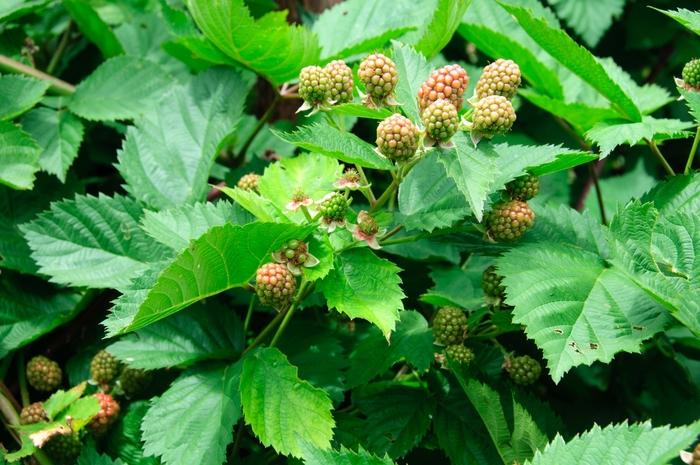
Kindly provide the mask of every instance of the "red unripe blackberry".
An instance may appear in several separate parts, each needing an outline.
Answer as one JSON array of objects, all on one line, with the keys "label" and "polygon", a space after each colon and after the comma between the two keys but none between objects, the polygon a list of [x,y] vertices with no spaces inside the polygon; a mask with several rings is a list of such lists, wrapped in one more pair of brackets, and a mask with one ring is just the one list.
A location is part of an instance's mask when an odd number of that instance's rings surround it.
[{"label": "red unripe blackberry", "polygon": [[478,100],[493,95],[499,95],[510,99],[516,94],[517,90],[521,83],[521,72],[519,66],[511,60],[499,59],[485,67],[476,85],[476,95]]},{"label": "red unripe blackberry", "polygon": [[458,111],[461,109],[463,101],[463,95],[469,84],[469,77],[465,70],[457,64],[450,64],[433,71],[429,77],[422,85],[418,92],[418,98],[419,106],[422,110],[426,108],[432,103],[438,100],[445,99],[452,103]]},{"label": "red unripe blackberry", "polygon": [[118,359],[105,350],[100,350],[93,358],[90,365],[90,373],[93,380],[101,384],[107,384],[113,381],[118,375],[122,367]]},{"label": "red unripe blackberry", "polygon": [[62,371],[59,365],[55,362],[44,356],[39,355],[34,357],[27,363],[26,370],[27,382],[36,390],[42,392],[49,392],[55,390],[61,385],[62,379]]},{"label": "red unripe blackberry", "polygon": [[506,189],[511,199],[526,201],[532,199],[539,191],[540,182],[538,177],[530,174],[525,175],[517,178],[506,185]]},{"label": "red unripe blackberry", "polygon": [[419,130],[414,123],[407,118],[397,113],[381,121],[377,128],[377,135],[376,142],[379,152],[391,160],[406,160],[414,156],[418,148],[419,134]]},{"label": "red unripe blackberry", "polygon": [[328,75],[320,66],[307,66],[301,70],[299,78],[299,95],[305,102],[311,106],[319,106],[325,103],[329,100],[331,83]]},{"label": "red unripe blackberry", "polygon": [[439,309],[434,318],[432,325],[434,337],[437,344],[448,346],[459,345],[465,340],[467,331],[467,318],[465,313],[461,309],[454,307],[444,307]]},{"label": "red unripe blackberry", "polygon": [[499,242],[516,240],[523,236],[526,231],[534,224],[535,217],[534,213],[526,203],[518,200],[511,200],[509,201],[503,201],[494,206],[488,217],[488,234],[494,240]]},{"label": "red unripe blackberry", "polygon": [[516,119],[516,114],[510,101],[505,97],[498,95],[494,95],[483,98],[474,104],[474,110],[472,115],[473,127],[473,131],[490,138],[497,134],[503,134],[510,130]]},{"label": "red unripe blackberry", "polygon": [[40,402],[36,402],[26,406],[21,410],[20,417],[20,424],[23,425],[50,421],[42,403]]},{"label": "red unripe blackberry", "polygon": [[255,287],[257,295],[261,303],[275,308],[279,310],[286,308],[291,302],[295,294],[297,286],[295,278],[291,271],[284,265],[276,263],[268,263],[263,265],[257,270]]},{"label": "red unripe blackberry", "polygon": [[239,179],[237,183],[237,187],[245,191],[258,192],[258,182],[260,178],[260,175],[253,173],[247,173]]},{"label": "red unripe blackberry", "polygon": [[422,113],[421,118],[428,136],[432,139],[439,142],[447,142],[458,130],[460,122],[456,107],[447,100],[441,99],[432,103],[425,108]]},{"label": "red unripe blackberry", "polygon": [[334,60],[327,64],[324,69],[330,80],[330,100],[336,103],[345,103],[352,102],[353,98],[353,80],[352,71],[343,60]]},{"label": "red unripe blackberry", "polygon": [[90,428],[96,436],[102,436],[117,419],[120,411],[119,403],[109,394],[99,392],[94,395],[99,400],[100,409],[97,415],[92,420],[89,425]]},{"label": "red unripe blackberry", "polygon": [[395,63],[383,54],[378,53],[367,56],[361,63],[359,67],[358,74],[360,79],[364,84],[366,92],[365,103],[371,106],[380,106],[386,104],[394,104],[393,99],[393,93],[398,81],[398,74]]},{"label": "red unripe blackberry", "polygon": [[542,368],[539,362],[531,357],[526,355],[514,357],[507,357],[504,362],[503,366],[511,378],[516,384],[523,385],[529,385],[537,381],[541,373]]}]

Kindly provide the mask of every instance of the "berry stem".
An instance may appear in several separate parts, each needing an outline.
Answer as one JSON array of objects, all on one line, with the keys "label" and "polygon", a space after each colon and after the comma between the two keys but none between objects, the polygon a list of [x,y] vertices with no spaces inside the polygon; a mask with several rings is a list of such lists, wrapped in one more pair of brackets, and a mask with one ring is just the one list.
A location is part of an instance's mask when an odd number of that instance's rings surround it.
[{"label": "berry stem", "polygon": [[394,192],[398,186],[398,182],[395,178],[392,182],[377,200],[370,210],[370,213],[376,212],[379,208],[383,206],[392,196]]},{"label": "berry stem", "polygon": [[311,215],[308,209],[305,205],[301,205],[300,207],[305,217],[309,223],[313,223],[314,222],[314,218]]},{"label": "berry stem", "polygon": [[691,150],[689,154],[687,162],[684,170],[684,174],[689,174],[691,170],[693,161],[700,141],[700,126],[698,126]]},{"label": "berry stem", "polygon": [[250,135],[248,137],[238,154],[236,158],[240,158],[245,156],[250,146],[255,138],[262,129],[267,122],[272,116],[282,98],[278,92],[274,98],[272,102],[261,118],[259,119]]},{"label": "berry stem", "polygon": [[285,313],[285,315],[270,344],[270,347],[274,347],[285,330],[295,311],[302,299],[306,296],[307,290],[309,287],[310,283],[305,281],[300,287],[296,297],[289,308]]},{"label": "berry stem", "polygon": [[254,304],[256,299],[256,295],[257,294],[253,293],[250,299],[249,304],[244,322],[244,326],[243,330],[245,334],[246,333],[249,327],[250,321],[251,320],[254,307]]},{"label": "berry stem", "polygon": [[75,91],[75,86],[55,77],[19,62],[4,55],[0,55],[0,70],[16,73],[28,75],[41,80],[48,82],[51,90],[57,94],[64,95],[72,95]]},{"label": "berry stem", "polygon": [[30,399],[27,386],[26,376],[26,372],[25,355],[23,349],[18,352],[17,362],[18,380],[20,391],[21,402],[23,407],[25,407],[30,404]]},{"label": "berry stem", "polygon": [[258,335],[255,339],[244,351],[241,358],[250,351],[259,345],[269,334],[272,330],[286,315],[286,311],[278,313]]},{"label": "berry stem", "polygon": [[376,202],[376,198],[372,190],[370,183],[369,183],[365,173],[361,166],[355,165],[357,171],[360,176],[361,182],[363,186],[368,186],[359,190],[365,195],[371,205],[374,205]]},{"label": "berry stem", "polygon": [[655,141],[644,138],[645,141],[649,147],[652,152],[661,164],[667,173],[671,176],[675,176],[675,173],[673,169],[669,164],[666,159],[660,151]]},{"label": "berry stem", "polygon": [[403,227],[403,225],[398,225],[390,231],[385,234],[381,239],[380,237],[380,241],[384,241],[389,238],[398,233]]},{"label": "berry stem", "polygon": [[596,193],[597,200],[600,212],[601,219],[602,225],[607,225],[607,221],[605,209],[602,192],[599,181],[598,175],[594,166],[590,163],[587,164],[590,174],[591,178],[593,182]]},{"label": "berry stem", "polygon": [[58,45],[46,69],[47,74],[52,74],[55,70],[64,52],[69,40],[71,31],[72,23],[73,22],[69,21],[65,29]]}]

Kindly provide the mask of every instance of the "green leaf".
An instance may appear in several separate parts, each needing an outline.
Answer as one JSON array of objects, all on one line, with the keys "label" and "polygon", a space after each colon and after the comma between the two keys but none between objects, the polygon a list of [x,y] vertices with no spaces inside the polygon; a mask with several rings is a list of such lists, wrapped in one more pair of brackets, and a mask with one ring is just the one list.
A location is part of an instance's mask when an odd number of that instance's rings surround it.
[{"label": "green leaf", "polygon": [[120,459],[113,460],[110,456],[106,455],[100,455],[95,448],[91,445],[87,445],[82,448],[80,455],[77,460],[77,465],[125,465]]},{"label": "green leaf", "polygon": [[681,8],[674,10],[663,10],[652,7],[650,7],[656,10],[675,20],[688,29],[698,35],[700,35],[700,11],[692,11],[687,9]]},{"label": "green leaf", "polygon": [[690,112],[694,119],[697,124],[700,124],[700,92],[687,90],[679,87],[678,90],[689,109]]},{"label": "green leaf", "polygon": [[433,360],[433,339],[432,332],[425,319],[420,313],[413,311],[402,311],[400,315],[400,319],[390,341],[386,340],[381,332],[376,328],[371,328],[366,337],[359,342],[350,356],[350,368],[347,373],[348,383],[351,387],[362,386],[401,360],[405,360],[410,363],[418,370],[423,371],[429,368]]},{"label": "green leaf", "polygon": [[296,218],[301,222],[304,218],[302,212],[295,213],[287,212],[286,207],[291,200],[295,192],[300,189],[310,198],[316,202],[329,193],[335,191],[334,183],[339,179],[342,173],[342,167],[335,159],[313,153],[303,153],[297,157],[284,159],[272,164],[268,165],[258,183],[258,189],[261,195],[272,202],[278,210],[286,212],[286,216]]},{"label": "green leaf", "polygon": [[409,45],[394,41],[393,44],[393,58],[396,64],[397,70],[399,77],[395,91],[396,95],[396,99],[403,111],[415,124],[421,121],[417,98],[417,93],[421,85],[429,76],[432,68],[427,62],[424,56],[420,54],[413,48]]},{"label": "green leaf", "polygon": [[137,121],[136,126],[128,129],[124,144],[118,155],[118,170],[126,181],[126,189],[139,200],[158,209],[172,207],[205,199],[209,187],[207,181],[212,167],[221,147],[233,132],[241,116],[246,95],[253,81],[244,78],[238,72],[222,69],[213,69],[196,76],[187,86],[179,87]]},{"label": "green leaf", "polygon": [[664,426],[653,428],[650,422],[629,425],[625,422],[617,425],[610,425],[604,428],[596,425],[590,430],[566,442],[559,435],[530,461],[525,465],[556,465],[574,460],[580,465],[664,465],[678,455],[678,451],[689,447],[695,440],[700,431],[700,421],[689,425],[675,428]]},{"label": "green leaf", "polygon": [[87,384],[83,382],[72,388],[67,391],[59,390],[51,395],[48,399],[43,402],[44,409],[50,419],[55,419],[58,415],[81,397],[84,393]]},{"label": "green leaf", "polygon": [[370,108],[358,103],[344,103],[346,104],[335,105],[331,107],[330,112],[336,114],[353,117],[382,120],[392,115],[392,111],[387,108]]},{"label": "green leaf", "polygon": [[[198,301],[233,288],[246,285],[254,276],[257,269],[261,264],[271,261],[271,253],[276,250],[285,242],[292,239],[303,240],[311,231],[313,226],[300,227],[287,224],[252,223],[242,226],[228,224],[212,228],[182,251],[157,277],[155,282],[152,276],[144,282],[147,288],[128,292],[130,302],[137,304],[130,308],[131,314],[118,310],[121,322],[118,331],[122,333],[137,330],[164,318]],[[112,332],[118,327],[112,325]]]},{"label": "green leaf", "polygon": [[525,325],[525,332],[543,352],[553,380],[557,383],[569,369],[580,364],[590,365],[595,361],[609,362],[620,351],[639,352],[643,341],[664,329],[669,319],[656,302],[618,270],[606,267],[599,255],[564,245],[539,243],[525,245],[512,250],[498,260],[498,272],[504,276],[508,304],[514,306],[513,321]]},{"label": "green leaf", "polygon": [[388,457],[381,458],[370,454],[360,447],[357,452],[341,447],[339,451],[331,450],[325,450],[313,447],[306,444],[301,444],[302,454],[305,465],[395,465]]},{"label": "green leaf", "polygon": [[239,223],[240,212],[230,202],[220,201],[215,203],[209,202],[184,205],[157,212],[147,210],[142,221],[142,228],[153,238],[178,252],[187,247],[191,240],[196,239],[214,226],[220,226],[229,222]]},{"label": "green leaf", "polygon": [[23,16],[42,9],[51,1],[49,0],[5,0],[0,7],[0,21],[7,23]]},{"label": "green leaf", "polygon": [[35,278],[27,276],[16,276],[3,270],[3,277],[0,281],[0,357],[4,357],[11,351],[26,345],[73,318],[80,310],[78,304],[81,298],[80,294],[66,290],[59,290],[48,284]]},{"label": "green leaf", "polygon": [[519,94],[535,105],[546,111],[562,118],[569,122],[580,134],[586,131],[602,120],[616,119],[618,115],[615,111],[610,108],[595,107],[588,104],[576,102],[568,103],[550,97],[528,88],[519,90]]},{"label": "green leaf", "polygon": [[327,449],[333,436],[334,421],[331,414],[332,404],[326,393],[298,377],[297,370],[280,351],[274,348],[264,348],[251,353],[244,360],[240,383],[241,402],[246,423],[250,425],[255,434],[265,446],[271,446],[280,454],[301,457],[303,443],[308,443],[318,448]]},{"label": "green leaf", "polygon": [[71,111],[88,120],[110,121],[136,118],[151,109],[165,94],[171,87],[172,79],[160,66],[152,62],[132,56],[118,56],[105,61],[91,74],[77,86],[68,106]]},{"label": "green leaf", "polygon": [[337,256],[334,269],[318,284],[318,288],[327,300],[328,308],[334,308],[352,318],[362,318],[378,326],[387,339],[394,329],[396,322],[399,318],[399,311],[403,309],[402,299],[404,295],[400,287],[401,280],[398,274],[399,268],[390,261],[379,258],[367,248],[349,250]]},{"label": "green leaf", "polygon": [[326,124],[314,124],[301,127],[293,132],[284,132],[272,130],[278,137],[287,142],[312,152],[316,152],[348,163],[352,163],[362,167],[385,170],[392,170],[392,165],[387,159],[376,152],[373,146],[351,133],[341,131]]},{"label": "green leaf", "polygon": [[692,123],[682,121],[674,119],[659,119],[648,116],[644,116],[641,122],[631,123],[619,120],[602,122],[598,123],[585,134],[586,138],[600,146],[601,159],[610,154],[616,147],[624,144],[635,145],[645,140],[662,140],[688,137],[689,133],[685,131],[692,127]]},{"label": "green leaf", "polygon": [[105,58],[113,57],[124,53],[123,49],[110,27],[103,21],[89,3],[78,0],[64,0],[62,4],[68,11],[71,17],[77,24],[84,36],[96,45],[100,50]]},{"label": "green leaf", "polygon": [[237,204],[259,220],[265,222],[284,221],[288,221],[287,217],[273,205],[271,201],[254,192],[241,189],[237,187],[233,188],[225,187],[216,187],[222,192],[232,199]]},{"label": "green leaf", "polygon": [[350,0],[336,5],[323,11],[313,25],[312,32],[317,35],[321,46],[321,58],[324,62],[336,58],[343,58],[358,54],[368,53],[382,47],[391,39],[399,37],[408,31],[415,30],[418,24],[415,12],[411,15],[409,2],[403,0],[392,2],[383,2],[360,0]]},{"label": "green leaf", "polygon": [[[647,191],[655,186],[657,182],[654,176],[650,175],[646,170],[643,162],[637,162],[635,167],[622,175],[600,179],[599,183],[602,192],[604,192],[603,201],[606,212],[614,212],[621,208],[632,199],[639,198]],[[592,195],[587,197],[584,205],[587,210],[590,210],[594,217],[600,218],[600,214],[597,197]]]},{"label": "green leaf", "polygon": [[49,86],[47,82],[24,76],[18,75],[5,75],[0,77],[0,120],[9,120],[14,118],[29,110],[40,101]]},{"label": "green leaf", "polygon": [[183,465],[188,464],[219,465],[225,461],[227,445],[233,441],[232,429],[242,413],[238,391],[238,384],[241,379],[241,362],[224,367],[216,366],[195,368],[182,374],[168,389],[162,396],[154,400],[143,420],[142,426],[145,455],[160,456],[165,465]]},{"label": "green leaf", "polygon": [[486,200],[494,186],[494,180],[498,172],[497,164],[498,156],[492,144],[482,141],[476,148],[464,133],[458,132],[452,139],[455,148],[447,149],[438,149],[439,160],[445,168],[447,175],[455,181],[457,188],[461,191],[478,221],[482,220]]},{"label": "green leaf", "polygon": [[42,150],[39,159],[39,165],[42,170],[55,175],[64,183],[68,170],[77,156],[83,137],[84,128],[81,120],[67,111],[58,111],[47,108],[37,108],[26,114],[22,121],[23,129],[29,133],[38,143]]},{"label": "green leaf", "polygon": [[4,184],[14,189],[32,189],[36,173],[39,169],[38,161],[41,151],[35,140],[26,133],[10,122],[0,121],[0,184]]},{"label": "green leaf", "polygon": [[430,151],[409,173],[403,180],[399,186],[398,201],[403,223],[407,229],[420,229],[430,232],[437,228],[449,227],[457,221],[469,215],[470,211],[463,194],[458,190],[454,180],[446,175],[444,166],[438,162],[438,155],[436,151]]},{"label": "green leaf", "polygon": [[190,0],[187,5],[195,21],[206,37],[228,56],[267,78],[274,85],[279,85],[297,77],[299,72],[304,66],[317,64],[320,56],[320,49],[317,37],[305,27],[289,25],[286,20],[287,13],[283,11],[271,12],[256,20],[250,14],[243,0]]},{"label": "green leaf", "polygon": [[125,286],[133,278],[148,268],[150,263],[168,258],[170,251],[146,235],[138,225],[144,210],[137,202],[126,197],[118,196],[111,198],[100,194],[100,197],[86,196],[77,196],[72,200],[66,200],[52,204],[50,209],[40,214],[35,220],[22,226],[22,230],[32,251],[32,257],[37,263],[42,273],[49,276],[52,282],[66,285],[105,288]]},{"label": "green leaf", "polygon": [[112,455],[117,457],[130,465],[160,465],[160,460],[155,457],[144,457],[141,425],[149,407],[149,403],[145,401],[136,401],[129,404],[120,416],[117,422],[112,428],[107,439],[107,451]]},{"label": "green leaf", "polygon": [[550,0],[550,4],[555,8],[557,15],[561,18],[591,47],[595,47],[612,24],[613,20],[620,16],[625,6],[626,0],[590,0],[583,2],[572,0]]},{"label": "green leaf", "polygon": [[632,121],[641,121],[640,111],[632,100],[612,78],[590,52],[577,44],[563,30],[552,27],[542,17],[534,17],[530,10],[517,6],[501,3],[502,7],[517,18],[518,22],[539,45],[570,70],[583,79],[609,100],[612,105],[620,115]]},{"label": "green leaf", "polygon": [[447,268],[444,269],[440,268],[436,269],[429,274],[431,278],[436,285],[420,297],[421,300],[436,306],[444,306],[449,305],[464,308],[476,308],[483,304],[484,300],[484,296],[481,287],[483,269],[478,269],[472,265],[473,261],[470,260],[469,268],[464,270],[459,267]]},{"label": "green leaf", "polygon": [[364,423],[366,434],[366,444],[369,450],[377,454],[387,454],[393,458],[401,457],[405,455],[418,444],[428,430],[435,407],[435,403],[426,390],[421,387],[369,385],[354,391],[353,396],[354,403],[367,418]]},{"label": "green leaf", "polygon": [[319,260],[318,264],[310,268],[303,267],[302,270],[305,281],[312,282],[325,278],[334,266],[334,252],[328,235],[324,234],[318,234],[315,236],[311,236],[307,241],[308,243],[309,253]]},{"label": "green leaf", "polygon": [[197,304],[186,310],[122,338],[106,348],[114,356],[127,363],[131,367],[149,370],[172,367],[186,367],[205,360],[224,360],[233,358],[242,351],[244,341],[241,321],[234,313],[212,301],[206,305]]},{"label": "green leaf", "polygon": [[663,216],[667,216],[675,212],[693,214],[700,208],[700,174],[696,173],[692,173],[687,175],[678,175],[670,178],[664,182],[656,185],[656,187],[643,196],[641,200],[645,202],[654,202],[655,206]]},{"label": "green leaf", "polygon": [[650,84],[638,85],[630,75],[619,66],[610,58],[598,58],[598,61],[610,76],[624,91],[635,103],[643,115],[647,115],[652,113],[661,107],[675,100],[665,88],[655,84]]},{"label": "green leaf", "polygon": [[556,145],[540,145],[534,146],[498,144],[493,147],[499,156],[496,161],[498,174],[493,181],[492,190],[501,189],[510,181],[528,172],[540,176],[572,168],[598,158],[595,154],[579,150],[572,150]]},{"label": "green leaf", "polygon": [[438,0],[436,8],[430,21],[425,27],[423,34],[419,41],[415,45],[415,49],[427,57],[432,57],[442,50],[448,43],[460,24],[465,12],[471,3],[471,0]]}]

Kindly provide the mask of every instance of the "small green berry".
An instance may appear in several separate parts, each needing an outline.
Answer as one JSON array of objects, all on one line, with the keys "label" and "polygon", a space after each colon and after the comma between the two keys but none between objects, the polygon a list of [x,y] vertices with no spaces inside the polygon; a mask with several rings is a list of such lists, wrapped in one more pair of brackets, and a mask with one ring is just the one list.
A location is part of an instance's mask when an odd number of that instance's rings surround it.
[{"label": "small green berry", "polygon": [[531,357],[526,355],[511,357],[506,358],[503,366],[515,383],[521,385],[529,385],[534,383],[540,376],[542,368],[539,362]]},{"label": "small green berry", "polygon": [[432,326],[436,343],[442,345],[449,346],[461,344],[465,340],[467,331],[467,318],[465,313],[461,309],[454,307],[444,307],[439,309],[434,318]]}]

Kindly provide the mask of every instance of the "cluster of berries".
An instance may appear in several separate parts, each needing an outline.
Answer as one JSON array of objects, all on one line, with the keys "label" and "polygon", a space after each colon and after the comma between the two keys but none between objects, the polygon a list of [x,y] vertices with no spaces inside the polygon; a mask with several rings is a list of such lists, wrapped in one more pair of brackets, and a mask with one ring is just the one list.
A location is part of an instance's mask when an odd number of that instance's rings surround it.
[{"label": "cluster of berries", "polygon": [[465,312],[461,309],[449,306],[441,308],[437,311],[432,323],[433,332],[436,344],[445,346],[444,354],[437,354],[436,359],[445,365],[446,357],[450,362],[462,365],[468,365],[474,358],[474,354],[472,350],[463,345],[467,335],[467,318]]},{"label": "cluster of berries", "polygon": [[501,201],[494,205],[487,218],[487,236],[492,240],[499,242],[511,242],[520,238],[534,225],[535,214],[526,202],[534,197],[539,190],[539,180],[535,175],[528,174],[514,180],[507,185],[506,189],[509,199]]},{"label": "cluster of berries", "polygon": [[[90,364],[91,379],[100,386],[101,390],[93,394],[100,406],[99,413],[88,423],[88,428],[96,438],[103,436],[119,417],[120,405],[113,395],[107,392],[111,389],[110,383],[114,383],[115,391],[129,398],[135,397],[143,393],[152,380],[152,373],[124,366],[112,355],[103,350],[95,355]],[[36,392],[49,393],[61,388],[63,377],[62,370],[58,363],[44,356],[39,355],[32,358],[26,365],[26,377],[29,384]],[[50,437],[42,446],[42,450],[58,464],[74,463],[81,450],[83,437],[80,431],[71,431],[64,434],[57,434]],[[20,423],[24,425],[51,421],[42,402],[35,402],[24,407],[20,413]]]},{"label": "cluster of berries", "polygon": [[312,109],[316,111],[338,103],[347,103],[353,100],[353,82],[352,71],[343,60],[336,60],[329,63],[325,67],[313,66],[307,66],[301,70],[299,78],[299,96],[304,100],[304,104],[297,111]]},{"label": "cluster of berries", "polygon": [[688,90],[695,91],[700,91],[700,58],[695,58],[686,63],[682,71],[682,80],[678,80],[676,81],[679,86]]}]

